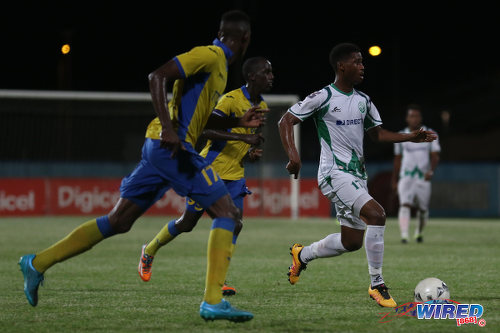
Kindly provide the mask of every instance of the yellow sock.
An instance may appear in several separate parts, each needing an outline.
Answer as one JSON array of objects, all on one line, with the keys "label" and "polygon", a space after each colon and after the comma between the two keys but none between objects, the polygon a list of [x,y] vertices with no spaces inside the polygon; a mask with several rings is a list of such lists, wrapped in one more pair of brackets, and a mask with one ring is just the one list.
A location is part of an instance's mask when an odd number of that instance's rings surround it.
[{"label": "yellow sock", "polygon": [[232,243],[230,249],[230,255],[231,259],[234,253],[235,247],[235,245],[236,244]]},{"label": "yellow sock", "polygon": [[[216,221],[221,219],[214,219],[214,225],[210,233],[208,244],[207,259],[208,260],[205,290],[204,301],[210,304],[216,304],[221,302],[222,296],[221,289],[225,281],[226,275],[230,261],[232,244],[233,232],[229,230],[230,224],[229,222],[227,227],[217,225]],[[233,220],[227,219],[223,220],[230,221],[234,224]]]},{"label": "yellow sock", "polygon": [[99,228],[96,219],[93,219],[79,226],[64,238],[50,247],[36,254],[33,263],[34,268],[41,273],[43,273],[54,264],[62,261],[88,250],[101,241],[104,237]]},{"label": "yellow sock", "polygon": [[163,246],[165,245],[175,238],[175,237],[181,233],[176,229],[175,224],[175,220],[171,221],[161,229],[159,233],[155,236],[153,240],[149,242],[145,249],[145,253],[151,256],[155,256],[157,251]]}]

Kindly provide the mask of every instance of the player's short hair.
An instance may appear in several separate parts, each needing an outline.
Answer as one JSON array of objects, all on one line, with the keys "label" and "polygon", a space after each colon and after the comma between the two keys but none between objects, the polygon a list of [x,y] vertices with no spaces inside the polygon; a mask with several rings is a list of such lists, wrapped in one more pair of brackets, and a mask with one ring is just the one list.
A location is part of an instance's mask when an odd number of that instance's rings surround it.
[{"label": "player's short hair", "polygon": [[250,30],[250,17],[244,12],[240,10],[231,10],[224,13],[221,18],[220,25],[220,30],[223,31],[226,36],[230,36],[238,34],[244,33]]},{"label": "player's short hair", "polygon": [[329,55],[329,61],[335,72],[337,72],[337,63],[340,61],[346,60],[352,53],[357,52],[361,52],[360,48],[355,44],[351,43],[340,43],[333,47]]},{"label": "player's short hair", "polygon": [[413,103],[408,105],[407,104],[406,112],[408,115],[409,110],[414,110],[419,111],[422,115],[422,109],[420,105],[418,104]]},{"label": "player's short hair", "polygon": [[251,74],[256,72],[259,70],[262,63],[267,61],[267,59],[263,57],[259,56],[257,57],[253,57],[248,59],[243,63],[242,70],[243,77],[247,82],[249,78]]}]

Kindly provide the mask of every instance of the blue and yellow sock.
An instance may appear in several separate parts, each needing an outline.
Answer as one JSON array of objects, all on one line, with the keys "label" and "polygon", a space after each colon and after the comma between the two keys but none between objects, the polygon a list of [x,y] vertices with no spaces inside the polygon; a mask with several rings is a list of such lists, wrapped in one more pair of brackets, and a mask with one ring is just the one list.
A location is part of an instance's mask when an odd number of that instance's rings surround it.
[{"label": "blue and yellow sock", "polygon": [[209,235],[207,255],[207,271],[204,301],[210,304],[216,304],[220,303],[222,298],[221,287],[223,286],[229,265],[233,247],[234,250],[233,241],[235,222],[229,218],[215,218],[213,222],[212,228]]},{"label": "blue and yellow sock", "polygon": [[110,224],[107,215],[99,218],[88,221],[79,226],[64,238],[50,247],[36,254],[35,258],[33,260],[33,266],[38,272],[43,273],[54,264],[65,260],[88,250],[98,243],[102,240],[115,234]]},{"label": "blue and yellow sock", "polygon": [[168,243],[181,233],[177,229],[175,224],[175,220],[172,220],[162,228],[158,234],[154,237],[152,241],[150,241],[146,247],[144,252],[150,256],[154,256],[158,250],[160,248]]}]

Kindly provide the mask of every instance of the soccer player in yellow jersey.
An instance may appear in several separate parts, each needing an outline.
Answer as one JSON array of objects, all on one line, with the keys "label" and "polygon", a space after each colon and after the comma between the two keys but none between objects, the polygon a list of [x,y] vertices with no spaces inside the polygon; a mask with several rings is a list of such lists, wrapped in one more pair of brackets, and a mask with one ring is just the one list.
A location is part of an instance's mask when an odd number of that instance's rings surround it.
[{"label": "soccer player in yellow jersey", "polygon": [[[256,108],[252,108],[242,117],[221,117],[211,114],[226,85],[228,65],[243,56],[250,41],[250,21],[247,15],[240,11],[229,11],[222,16],[218,36],[212,45],[196,47],[185,53],[178,55],[154,71],[149,76],[150,89],[154,108],[158,116],[148,126],[142,152],[142,159],[133,172],[122,180],[120,199],[110,213],[82,224],[61,240],[43,251],[21,257],[19,264],[24,277],[24,292],[30,304],[36,307],[38,300],[38,287],[43,280],[45,271],[53,265],[86,251],[104,239],[116,234],[128,232],[135,221],[172,187],[179,195],[191,197],[209,212],[214,219],[208,242],[207,273],[204,299],[200,307],[200,316],[206,320],[223,319],[234,321],[245,321],[254,318],[251,313],[234,308],[222,298],[220,289],[223,285],[228,267],[233,233],[239,214],[223,182],[206,160],[193,149],[204,128],[260,127],[263,120]],[[167,85],[173,82],[173,99],[169,102],[167,98]]]},{"label": "soccer player in yellow jersey", "polygon": [[[210,163],[212,167],[223,180],[236,206],[240,212],[240,218],[236,223],[232,242],[231,255],[242,227],[241,218],[243,210],[243,199],[246,195],[252,193],[247,189],[244,174],[244,169],[242,161],[247,154],[251,161],[261,156],[262,151],[254,146],[259,144],[262,138],[254,128],[233,128],[229,131],[209,130],[204,130],[204,136],[210,139],[200,154]],[[247,59],[243,65],[243,74],[246,81],[245,85],[222,96],[213,112],[222,117],[241,117],[251,106],[258,106],[263,109],[267,109],[267,105],[261,95],[271,89],[274,78],[271,63],[261,56]],[[152,241],[142,247],[142,251],[138,269],[141,279],[146,282],[150,280],[153,259],[159,248],[167,244],[180,234],[192,230],[204,213],[204,209],[193,199],[187,197],[185,213],[178,219],[170,221],[156,236]],[[236,291],[231,287],[224,285],[222,291],[224,295],[234,295]]]}]

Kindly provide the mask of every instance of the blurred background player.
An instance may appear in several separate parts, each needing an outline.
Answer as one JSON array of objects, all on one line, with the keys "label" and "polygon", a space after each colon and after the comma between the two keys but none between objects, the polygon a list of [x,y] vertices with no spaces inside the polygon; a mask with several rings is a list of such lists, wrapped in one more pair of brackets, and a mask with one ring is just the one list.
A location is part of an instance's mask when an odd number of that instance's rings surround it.
[{"label": "blurred background player", "polygon": [[[43,280],[45,271],[53,265],[86,251],[104,239],[116,234],[128,232],[135,221],[172,187],[180,196],[189,196],[209,212],[214,219],[208,242],[207,269],[204,299],[200,306],[200,316],[206,320],[223,319],[234,321],[245,321],[254,318],[251,313],[234,308],[222,298],[220,290],[225,280],[234,230],[239,214],[224,184],[209,164],[195,151],[194,147],[204,128],[259,127],[263,121],[253,107],[241,118],[212,116],[212,111],[226,86],[228,65],[243,57],[249,44],[251,31],[249,17],[241,11],[230,11],[222,15],[218,35],[212,45],[195,47],[188,52],[178,55],[151,73],[149,79],[152,101],[157,117],[148,126],[142,152],[142,159],[133,172],[123,179],[120,189],[120,199],[109,214],[89,221],[79,226],[63,239],[43,251],[21,257],[19,264],[24,277],[24,292],[30,304],[36,307],[38,300],[38,287]],[[173,97],[169,104],[167,96],[167,86],[173,82]]]},{"label": "blurred background player", "polygon": [[298,283],[300,272],[314,259],[338,256],[343,253],[360,249],[364,241],[371,283],[368,290],[369,294],[380,306],[393,307],[397,305],[389,293],[382,276],[382,269],[384,249],[385,212],[381,205],[368,194],[367,179],[363,149],[364,131],[368,133],[371,139],[378,142],[393,142],[408,141],[421,142],[435,140],[435,135],[431,132],[419,129],[410,133],[397,133],[386,130],[381,127],[382,122],[377,109],[369,97],[363,93],[354,89],[355,85],[360,84],[364,78],[364,68],[362,55],[358,46],[348,43],[342,43],[332,48],[329,58],[335,73],[335,82],[311,94],[302,101],[292,106],[283,116],[279,122],[279,130],[283,146],[289,158],[286,169],[297,178],[301,167],[301,160],[294,143],[293,126],[308,118],[315,119],[321,150],[318,172],[318,183],[322,193],[334,203],[342,232],[329,235],[323,239],[306,246],[296,243],[291,247],[292,263],[288,272],[290,284]]},{"label": "blurred background player", "polygon": [[[243,160],[246,156],[251,162],[261,157],[263,151],[257,147],[264,138],[253,128],[233,128],[227,131],[213,130],[205,130],[202,135],[209,139],[206,145],[200,154],[206,159],[224,182],[234,202],[240,213],[240,217],[236,223],[232,242],[231,253],[232,257],[237,238],[242,228],[243,200],[246,195],[251,193],[248,189],[245,182]],[[245,61],[242,70],[246,85],[229,92],[222,96],[213,112],[221,117],[241,117],[250,107],[255,106],[266,110],[267,106],[261,95],[271,90],[274,77],[271,64],[268,60],[262,57],[254,57]],[[205,210],[191,198],[186,198],[186,209],[184,213],[179,219],[170,221],[148,244],[143,246],[138,269],[141,280],[150,281],[153,259],[159,249],[170,242],[181,233],[189,232],[195,227]],[[232,287],[224,285],[222,289],[224,295],[234,295],[237,291]]]},{"label": "blurred background player", "polygon": [[[401,142],[394,145],[394,166],[392,182],[393,190],[397,189],[399,200],[399,208],[398,217],[402,243],[407,243],[409,239],[409,228],[411,217],[411,209],[416,207],[416,213],[418,222],[415,231],[415,238],[418,243],[423,241],[422,231],[429,218],[429,204],[431,193],[431,180],[435,170],[439,162],[440,152],[440,148],[439,139],[434,141],[426,143]],[[422,112],[420,106],[416,105],[409,105],[407,109],[406,119],[407,127],[399,133],[409,133],[421,128],[425,130],[433,131],[422,124]]]}]

